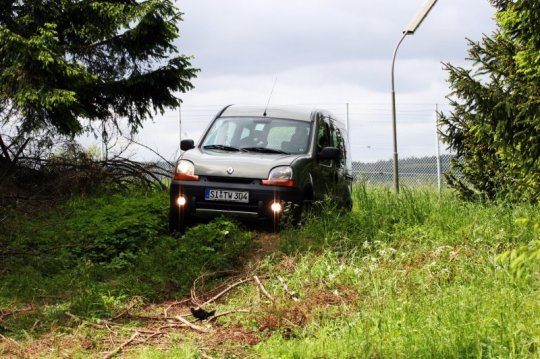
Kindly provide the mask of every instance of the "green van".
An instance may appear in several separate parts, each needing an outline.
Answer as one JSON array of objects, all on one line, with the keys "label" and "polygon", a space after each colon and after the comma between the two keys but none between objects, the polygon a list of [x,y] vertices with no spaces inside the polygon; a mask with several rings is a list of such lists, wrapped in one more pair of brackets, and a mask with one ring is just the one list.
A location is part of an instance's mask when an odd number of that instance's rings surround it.
[{"label": "green van", "polygon": [[179,158],[171,185],[169,222],[171,230],[183,232],[198,216],[229,214],[278,222],[287,208],[292,209],[293,217],[299,219],[304,208],[311,202],[329,197],[341,207],[348,209],[352,207],[351,193],[353,180],[348,137],[344,124],[328,112],[322,110],[291,107],[264,107],[231,105],[222,109],[207,128],[197,146],[193,140],[181,140],[182,154]]}]

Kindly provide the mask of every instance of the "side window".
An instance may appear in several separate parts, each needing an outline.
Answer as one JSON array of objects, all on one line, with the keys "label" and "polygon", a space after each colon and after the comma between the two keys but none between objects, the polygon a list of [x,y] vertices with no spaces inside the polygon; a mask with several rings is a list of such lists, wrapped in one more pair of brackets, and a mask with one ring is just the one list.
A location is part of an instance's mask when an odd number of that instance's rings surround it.
[{"label": "side window", "polygon": [[325,147],[333,146],[332,145],[332,139],[331,134],[330,127],[329,123],[325,120],[322,120],[319,124],[319,126],[317,132],[317,152],[319,152]]},{"label": "side window", "polygon": [[338,127],[333,127],[333,134],[335,146],[336,147],[340,150],[339,167],[346,167],[346,157],[347,159],[346,146],[341,131]]}]

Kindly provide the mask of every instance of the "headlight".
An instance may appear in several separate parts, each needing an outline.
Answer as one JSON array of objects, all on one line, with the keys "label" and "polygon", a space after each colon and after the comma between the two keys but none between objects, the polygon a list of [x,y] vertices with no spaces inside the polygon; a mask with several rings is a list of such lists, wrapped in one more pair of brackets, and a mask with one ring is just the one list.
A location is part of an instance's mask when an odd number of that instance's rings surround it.
[{"label": "headlight", "polygon": [[176,180],[197,181],[199,180],[199,176],[195,175],[194,172],[194,165],[192,162],[185,160],[180,160],[177,165],[175,174],[174,179]]},{"label": "headlight", "polygon": [[293,169],[289,166],[280,166],[272,169],[269,174],[267,180],[262,180],[263,185],[279,186],[294,187],[293,174]]}]

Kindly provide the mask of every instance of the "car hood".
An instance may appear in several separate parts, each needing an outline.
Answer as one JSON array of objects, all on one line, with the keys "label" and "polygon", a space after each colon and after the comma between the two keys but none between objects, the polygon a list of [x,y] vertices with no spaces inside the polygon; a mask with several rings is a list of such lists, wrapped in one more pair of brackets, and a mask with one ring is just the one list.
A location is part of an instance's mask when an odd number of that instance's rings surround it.
[{"label": "car hood", "polygon": [[[251,152],[233,152],[218,150],[203,150],[195,147],[194,149],[184,152],[181,158],[190,161],[194,163],[196,175],[226,177],[249,178],[257,178],[262,179],[267,178],[270,170],[277,166],[285,166],[289,165],[301,155],[296,154],[292,155],[284,154],[274,154]],[[232,168],[233,172],[230,174],[226,171]]]}]

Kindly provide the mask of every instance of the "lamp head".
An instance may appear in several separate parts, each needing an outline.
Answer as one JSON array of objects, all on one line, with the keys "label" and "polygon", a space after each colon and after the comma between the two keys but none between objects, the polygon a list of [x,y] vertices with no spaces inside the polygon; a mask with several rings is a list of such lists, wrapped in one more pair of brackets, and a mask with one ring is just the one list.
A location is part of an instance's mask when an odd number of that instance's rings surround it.
[{"label": "lamp head", "polygon": [[403,33],[408,35],[410,34],[412,35],[420,25],[437,1],[438,0],[426,0],[413,19],[408,23],[403,32]]}]

